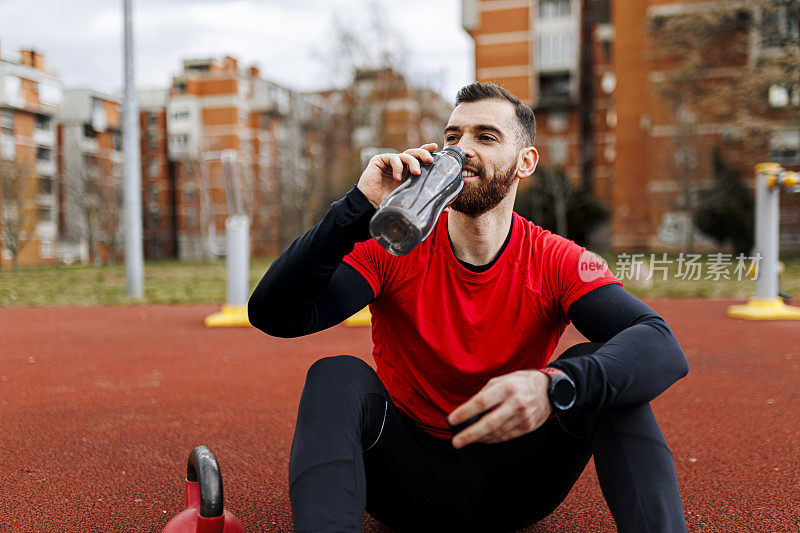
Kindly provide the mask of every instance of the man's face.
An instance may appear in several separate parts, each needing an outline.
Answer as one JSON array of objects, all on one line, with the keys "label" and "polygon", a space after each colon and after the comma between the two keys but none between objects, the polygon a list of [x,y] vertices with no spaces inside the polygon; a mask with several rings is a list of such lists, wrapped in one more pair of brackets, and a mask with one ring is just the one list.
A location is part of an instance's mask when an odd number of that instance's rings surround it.
[{"label": "man's face", "polygon": [[472,217],[485,213],[499,204],[508,194],[514,182],[521,145],[517,132],[518,124],[514,108],[511,103],[500,99],[488,99],[475,102],[463,103],[457,106],[452,113],[444,134],[445,145],[458,145],[467,155],[463,173],[464,187],[451,205],[451,208]]}]

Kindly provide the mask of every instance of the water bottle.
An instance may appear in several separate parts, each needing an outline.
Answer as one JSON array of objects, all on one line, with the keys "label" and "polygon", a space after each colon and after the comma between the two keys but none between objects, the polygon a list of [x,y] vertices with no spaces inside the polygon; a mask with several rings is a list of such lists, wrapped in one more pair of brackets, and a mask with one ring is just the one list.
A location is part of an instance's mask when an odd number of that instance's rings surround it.
[{"label": "water bottle", "polygon": [[377,211],[370,221],[370,233],[381,246],[393,255],[402,256],[407,254],[428,237],[445,207],[454,200],[463,187],[462,168],[465,161],[465,153],[457,146],[449,146],[433,154],[433,163],[421,165],[421,175],[411,175],[382,201]]}]

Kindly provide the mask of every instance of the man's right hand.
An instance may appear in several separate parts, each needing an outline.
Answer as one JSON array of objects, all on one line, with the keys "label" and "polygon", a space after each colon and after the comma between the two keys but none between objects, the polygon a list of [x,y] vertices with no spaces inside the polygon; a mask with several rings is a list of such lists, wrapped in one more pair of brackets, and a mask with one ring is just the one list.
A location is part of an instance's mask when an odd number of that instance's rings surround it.
[{"label": "man's right hand", "polygon": [[431,153],[437,149],[437,143],[429,143],[417,148],[409,149],[400,154],[386,153],[373,156],[360,178],[357,187],[367,198],[373,206],[377,209],[385,197],[398,186],[410,173],[418,176],[421,172],[421,164],[428,164],[434,162]]}]

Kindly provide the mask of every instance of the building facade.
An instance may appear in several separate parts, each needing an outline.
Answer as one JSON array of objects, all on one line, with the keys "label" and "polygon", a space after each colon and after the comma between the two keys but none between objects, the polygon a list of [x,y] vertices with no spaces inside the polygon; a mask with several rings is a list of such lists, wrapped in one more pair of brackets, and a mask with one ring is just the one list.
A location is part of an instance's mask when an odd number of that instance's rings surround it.
[{"label": "building facade", "polygon": [[[309,93],[295,91],[263,78],[257,67],[241,68],[233,57],[187,59],[167,89],[138,90],[144,250],[146,259],[206,260],[224,254],[226,218],[240,212],[250,215],[251,254],[274,256],[317,221],[354,184],[370,156],[380,150],[402,150],[440,139],[451,107],[434,91],[414,87],[391,68],[358,71],[347,88]],[[30,235],[20,254],[21,264],[119,261],[123,257],[121,115],[119,99],[88,88],[63,89],[55,76],[44,68],[41,55],[31,52],[18,62],[4,61],[0,100],[3,106],[0,157],[15,164],[28,163],[32,173],[24,204],[34,218],[29,217]],[[4,261],[10,261],[9,250],[3,250]]]},{"label": "building facade", "polygon": [[0,266],[7,266],[15,260],[20,264],[54,264],[57,259],[56,255],[58,232],[58,187],[56,157],[56,127],[63,100],[63,88],[58,74],[46,66],[43,55],[35,50],[21,50],[18,54],[0,55],[0,166],[0,179],[2,183],[0,207],[1,232],[3,237],[0,247]]},{"label": "building facade", "polygon": [[87,88],[65,89],[62,112],[58,126],[59,224],[58,256],[62,262],[89,261],[97,263],[119,260],[122,255],[123,230],[122,207],[122,192],[123,188],[120,103],[116,98]]},{"label": "building facade", "polygon": [[143,233],[144,242],[143,246],[145,258],[155,260],[178,257],[177,206],[178,195],[177,184],[178,167],[176,162],[170,159],[168,151],[167,114],[168,89],[138,90],[141,138],[140,143],[141,158]]},{"label": "building facade", "polygon": [[[610,213],[609,225],[595,235],[592,244],[622,250],[684,250],[688,247],[713,247],[717,245],[694,229],[691,213],[700,192],[712,179],[712,151],[718,147],[731,165],[746,176],[752,176],[753,164],[772,159],[790,167],[800,164],[800,117],[796,87],[773,86],[758,93],[764,105],[763,144],[750,142],[731,111],[742,103],[730,88],[740,81],[744,67],[753,68],[769,49],[757,24],[764,16],[752,0],[746,14],[733,12],[732,17],[742,17],[739,29],[727,30],[709,49],[721,51],[717,63],[694,73],[682,86],[667,86],[684,63],[664,57],[653,29],[672,17],[684,15],[694,9],[719,9],[725,2],[654,0],[462,0],[463,25],[475,42],[476,79],[501,83],[535,109],[538,126],[537,144],[543,166],[562,169],[574,184],[590,189]],[[799,249],[800,224],[797,200],[785,194],[781,243],[784,250]],[[669,97],[689,86],[703,86],[706,102],[690,97],[681,106]],[[797,22],[787,12],[775,29],[790,35],[797,34]]]}]

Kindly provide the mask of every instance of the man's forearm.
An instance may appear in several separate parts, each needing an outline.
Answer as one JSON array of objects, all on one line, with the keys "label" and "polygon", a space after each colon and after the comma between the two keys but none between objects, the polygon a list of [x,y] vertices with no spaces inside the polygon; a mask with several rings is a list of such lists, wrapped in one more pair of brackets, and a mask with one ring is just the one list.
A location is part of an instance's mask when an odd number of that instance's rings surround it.
[{"label": "man's forearm", "polygon": [[592,411],[647,402],[652,400],[688,373],[688,364],[679,343],[665,321],[647,306],[616,285],[599,288],[582,297],[570,310],[570,315],[576,327],[591,341],[605,343],[593,354],[557,360],[549,365],[567,373],[575,382],[578,394],[572,411]]},{"label": "man's forearm", "polygon": [[355,244],[369,238],[368,223],[375,210],[363,194],[354,187],[346,196],[332,205],[331,209],[317,225],[295,241],[272,264],[252,294],[248,304],[250,323],[262,330],[267,331],[279,316],[310,303],[320,295],[341,263],[344,256],[352,250]]}]

